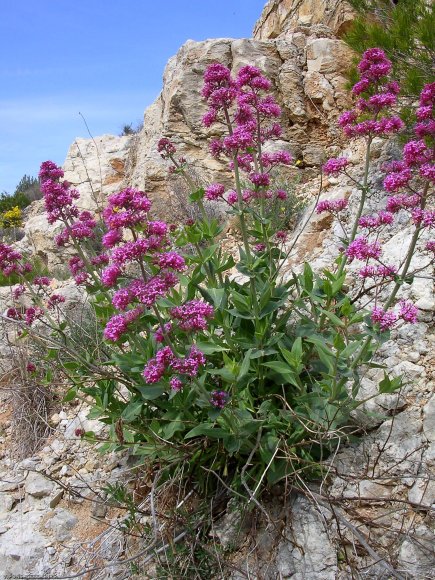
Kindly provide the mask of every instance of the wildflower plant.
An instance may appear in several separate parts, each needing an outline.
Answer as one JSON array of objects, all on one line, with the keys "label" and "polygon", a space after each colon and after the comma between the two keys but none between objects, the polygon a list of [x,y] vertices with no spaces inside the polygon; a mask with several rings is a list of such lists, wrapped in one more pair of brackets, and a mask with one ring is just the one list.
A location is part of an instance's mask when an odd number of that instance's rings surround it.
[{"label": "wildflower plant", "polygon": [[[87,288],[105,340],[107,358],[98,364],[83,357],[69,361],[65,371],[73,385],[66,399],[85,395],[95,401],[91,414],[109,425],[108,441],[100,447],[104,450],[129,449],[160,471],[182,470],[208,493],[221,485],[254,498],[266,487],[297,471],[308,476],[319,473],[321,462],[339,441],[357,431],[350,414],[363,402],[358,398],[362,374],[371,365],[378,348],[396,323],[415,323],[419,312],[409,300],[395,301],[399,289],[410,281],[412,257],[422,236],[435,222],[429,203],[433,185],[434,85],[424,87],[418,111],[417,139],[404,146],[403,159],[389,166],[384,188],[393,195],[376,215],[364,213],[370,190],[370,148],[374,136],[389,137],[401,129],[402,123],[392,110],[399,94],[398,84],[388,78],[391,65],[379,48],[366,51],[359,68],[361,76],[353,91],[357,99],[354,109],[342,115],[339,122],[348,138],[364,137],[368,151],[362,181],[350,173],[350,163],[343,157],[326,162],[324,173],[334,175],[347,174],[360,191],[356,218],[343,239],[343,251],[331,267],[316,274],[308,263],[299,272],[284,276],[283,267],[293,248],[287,231],[275,229],[269,201],[286,203],[286,192],[273,187],[272,173],[293,162],[288,151],[268,152],[267,142],[281,136],[280,108],[270,93],[271,83],[255,66],[244,66],[234,78],[228,68],[215,62],[206,69],[202,94],[209,107],[202,122],[222,136],[210,141],[210,154],[228,164],[234,175],[233,188],[216,182],[197,189],[172,141],[163,137],[157,147],[164,160],[193,187],[189,199],[198,206],[201,218],[176,227],[150,218],[151,202],[145,192],[130,188],[109,196],[103,215],[106,230],[101,241],[106,251],[93,256],[85,242],[95,236],[95,218],[75,206],[79,194],[63,179],[63,171],[50,162],[43,163],[40,174],[48,219],[63,225],[55,241],[73,252],[69,263],[75,282]],[[1,272],[23,274],[23,282],[13,290],[16,298],[29,292],[36,302],[30,309],[12,308],[7,315],[29,329],[44,322],[67,346],[69,333],[56,313],[63,301],[62,294],[50,291],[50,280],[27,280],[21,254],[4,245],[0,246]],[[398,212],[408,212],[415,229],[404,264],[389,264],[384,261],[380,232],[392,224]],[[217,239],[222,227],[207,217],[203,200],[226,205],[229,214],[239,219],[242,239],[238,260],[225,253]],[[321,199],[316,212],[329,212],[339,219],[349,201]],[[392,392],[402,384],[400,378],[390,378],[386,372],[378,388],[381,393]],[[353,296],[345,286],[350,264],[359,263]],[[428,265],[433,261],[434,241],[426,241]],[[389,296],[381,301],[381,289]]]}]

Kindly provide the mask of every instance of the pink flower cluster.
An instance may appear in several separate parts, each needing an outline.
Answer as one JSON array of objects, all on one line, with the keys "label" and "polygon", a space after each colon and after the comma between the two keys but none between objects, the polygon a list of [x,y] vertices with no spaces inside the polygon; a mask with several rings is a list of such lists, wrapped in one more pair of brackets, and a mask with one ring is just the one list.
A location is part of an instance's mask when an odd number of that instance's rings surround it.
[{"label": "pink flower cluster", "polygon": [[413,222],[417,225],[422,227],[431,228],[435,227],[435,210],[424,210],[420,208],[414,208],[411,213]]},{"label": "pink flower cluster", "polygon": [[319,202],[316,207],[316,213],[320,214],[324,212],[337,213],[344,210],[348,205],[348,200],[343,198],[344,199],[330,200],[324,200]]},{"label": "pink flower cluster", "polygon": [[368,136],[383,136],[400,131],[404,126],[402,120],[396,115],[388,113],[390,109],[395,105],[400,88],[396,81],[388,82],[386,78],[391,71],[392,66],[382,49],[375,48],[366,50],[358,66],[360,74],[360,80],[354,86],[352,90],[354,95],[361,95],[366,92],[366,98],[360,97],[356,103],[355,108],[342,114],[339,119],[339,123],[347,137]]},{"label": "pink flower cluster", "polygon": [[206,188],[205,193],[205,197],[210,201],[214,201],[220,199],[223,195],[225,191],[225,187],[221,184],[215,183],[213,183]]},{"label": "pink flower cluster", "polygon": [[399,312],[397,313],[391,310],[385,310],[379,307],[375,307],[372,311],[371,317],[373,324],[378,324],[381,331],[385,331],[391,329],[400,318],[406,322],[414,324],[418,321],[418,310],[412,302],[404,300],[399,301]]},{"label": "pink flower cluster", "polygon": [[[117,289],[112,298],[112,305],[125,314],[116,314],[107,323],[105,335],[109,340],[119,340],[143,309],[153,307],[157,300],[165,296],[178,282],[177,272],[183,272],[186,268],[185,260],[179,253],[167,250],[170,243],[168,238],[169,226],[163,221],[148,221],[148,212],[151,206],[150,200],[144,192],[132,188],[128,188],[108,197],[108,207],[103,212],[104,219],[109,230],[103,238],[103,243],[111,252],[103,259],[107,265],[101,273],[101,282],[108,288],[115,287],[121,278],[127,279],[131,270],[130,265],[134,262],[142,271],[142,277],[130,280],[128,284]],[[124,229],[131,230],[134,240],[124,241]],[[164,143],[164,151],[170,150],[170,146]]]},{"label": "pink flower cluster", "polygon": [[226,405],[228,403],[229,397],[229,393],[225,391],[219,390],[214,390],[211,394],[210,401],[211,405],[219,409],[223,409]]},{"label": "pink flower cluster", "polygon": [[415,128],[416,134],[421,138],[429,137],[433,138],[435,135],[435,120],[434,116],[435,98],[435,81],[434,83],[426,84],[421,92],[419,106],[416,113],[418,122]]},{"label": "pink flower cluster", "polygon": [[77,285],[89,282],[89,274],[86,269],[86,265],[84,261],[78,256],[73,256],[69,261],[69,268],[72,275]]},{"label": "pink flower cluster", "polygon": [[[281,115],[281,110],[271,94],[263,94],[270,89],[271,83],[258,68],[250,65],[241,68],[235,78],[232,79],[230,69],[218,63],[209,66],[204,73],[204,85],[202,93],[210,108],[203,119],[204,126],[208,127],[217,122],[222,122],[227,126],[228,134],[220,139],[214,139],[209,146],[214,157],[225,155],[230,159],[230,168],[237,166],[247,173],[252,184],[259,193],[269,186],[270,181],[269,170],[279,164],[289,165],[293,159],[287,151],[279,151],[271,153],[260,153],[262,144],[267,140],[281,136],[281,126],[274,121]],[[224,191],[219,184],[214,184],[206,190],[206,198],[210,200],[221,199]],[[227,201],[231,206],[238,201],[233,192],[229,192]],[[259,195],[245,195],[245,203],[260,196]]]},{"label": "pink flower cluster", "polygon": [[[166,373],[184,375],[191,378],[197,376],[200,367],[206,364],[206,360],[204,355],[194,344],[186,357],[182,358],[175,355],[169,346],[166,346],[157,352],[156,356],[149,360],[144,369],[143,374],[145,381],[149,384],[157,383],[163,378]],[[173,381],[170,386],[178,390],[182,387],[178,381]]]},{"label": "pink flower cluster", "polygon": [[343,158],[333,158],[327,161],[323,166],[323,170],[326,175],[336,176],[343,171],[348,166],[349,162],[347,158],[341,157]]},{"label": "pink flower cluster", "polygon": [[108,197],[108,204],[103,213],[103,217],[106,224],[110,230],[117,230],[121,228],[131,228],[146,221],[148,213],[151,207],[151,203],[145,192],[132,188],[126,188],[120,192],[113,194]]},{"label": "pink flower cluster", "polygon": [[47,308],[53,310],[54,310],[56,306],[65,302],[65,296],[53,293],[50,297],[47,302]]},{"label": "pink flower cluster", "polygon": [[214,316],[214,310],[212,305],[201,300],[192,300],[184,304],[184,305],[172,308],[170,312],[174,319],[178,320],[178,327],[185,331],[199,331],[207,329],[207,320]]},{"label": "pink flower cluster", "polygon": [[[384,188],[391,193],[396,193],[387,199],[386,210],[391,213],[395,213],[401,210],[406,210],[410,212],[414,224],[419,227],[432,228],[435,224],[435,211],[423,208],[426,202],[418,191],[428,191],[429,186],[435,179],[435,150],[433,144],[433,139],[435,135],[434,115],[435,97],[435,83],[425,85],[420,96],[420,105],[417,111],[417,118],[419,122],[415,125],[414,130],[419,139],[414,139],[405,144],[403,148],[402,160],[392,162],[384,168],[388,173],[384,180]],[[407,193],[397,193],[404,189]]]},{"label": "pink flower cluster", "polygon": [[34,320],[40,319],[43,315],[44,314],[42,309],[38,307],[30,307],[26,309],[25,314],[25,321],[26,325],[30,326],[36,321]]},{"label": "pink flower cluster", "polygon": [[346,255],[351,259],[366,260],[371,258],[378,259],[381,254],[381,246],[379,242],[375,241],[370,243],[366,236],[362,236],[358,237],[350,243],[346,251]]},{"label": "pink flower cluster", "polygon": [[58,246],[64,246],[71,238],[79,240],[89,238],[94,238],[95,234],[94,230],[97,224],[91,213],[88,211],[82,211],[77,217],[76,221],[69,225],[59,234],[55,237],[55,241]]},{"label": "pink flower cluster", "polygon": [[22,254],[6,244],[0,243],[0,270],[4,276],[8,277],[15,274],[23,275],[32,271],[32,267],[30,263],[22,262],[23,257]]},{"label": "pink flower cluster", "polygon": [[176,148],[172,142],[167,138],[161,138],[158,143],[157,145],[157,149],[163,159],[167,159],[172,157],[176,152]]},{"label": "pink flower cluster", "polygon": [[[50,224],[61,221],[65,227],[55,238],[56,244],[63,247],[70,241],[87,239],[95,237],[96,220],[89,211],[80,211],[74,202],[79,198],[79,192],[71,187],[70,183],[64,179],[61,183],[60,179],[64,176],[63,170],[51,161],[47,161],[41,164],[39,175],[41,182],[40,188],[43,194],[47,219]],[[85,265],[81,259],[76,256],[76,262],[70,260],[70,269],[77,284],[88,283],[90,279],[88,274],[85,270]]]},{"label": "pink flower cluster", "polygon": [[140,316],[142,312],[142,308],[138,307],[128,311],[127,313],[123,314],[119,314],[112,317],[108,322],[105,328],[104,333],[104,337],[108,340],[114,342],[118,341],[128,330],[130,325]]},{"label": "pink flower cluster", "polygon": [[394,215],[390,212],[382,210],[376,215],[369,215],[363,216],[359,219],[358,223],[360,227],[367,229],[376,229],[384,225],[391,225],[394,220]]},{"label": "pink flower cluster", "polygon": [[178,278],[173,272],[163,271],[164,272],[151,277],[146,281],[139,279],[134,279],[128,286],[121,288],[115,292],[111,303],[119,310],[125,310],[131,304],[136,301],[148,308],[152,307],[158,299],[164,297],[170,289],[174,287],[178,282]]},{"label": "pink flower cluster", "polygon": [[66,223],[70,223],[78,216],[79,211],[73,202],[79,198],[79,192],[71,187],[70,183],[66,181],[61,182],[58,180],[64,176],[63,170],[51,161],[46,161],[41,164],[39,175],[40,181],[40,189],[44,196],[45,209],[47,214],[47,219],[50,224],[60,221]]},{"label": "pink flower cluster", "polygon": [[395,266],[377,265],[366,265],[359,271],[359,275],[363,278],[371,278],[375,279],[378,278],[394,278],[397,272],[397,268]]}]

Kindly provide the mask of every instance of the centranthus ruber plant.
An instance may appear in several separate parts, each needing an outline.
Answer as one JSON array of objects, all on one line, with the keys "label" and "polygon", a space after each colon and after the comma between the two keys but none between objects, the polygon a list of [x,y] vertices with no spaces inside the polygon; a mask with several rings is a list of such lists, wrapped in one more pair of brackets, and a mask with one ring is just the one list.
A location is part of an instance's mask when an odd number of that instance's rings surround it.
[{"label": "centranthus ruber plant", "polygon": [[[349,210],[349,200],[320,200],[316,212],[329,212],[343,224],[342,253],[330,267],[316,274],[308,263],[299,272],[283,277],[283,267],[292,248],[287,232],[274,229],[267,202],[286,203],[287,192],[273,186],[273,174],[292,163],[290,152],[276,149],[270,143],[281,135],[280,108],[270,93],[271,83],[256,66],[243,66],[234,77],[228,68],[215,62],[205,70],[202,94],[209,107],[202,122],[220,136],[210,141],[210,154],[228,165],[234,177],[232,187],[216,182],[198,188],[189,176],[188,165],[171,140],[162,137],[157,148],[173,172],[180,174],[191,188],[190,199],[199,209],[200,219],[176,226],[151,218],[152,203],[145,192],[130,188],[109,196],[102,218],[105,228],[101,242],[106,252],[94,256],[88,240],[95,236],[96,218],[76,207],[77,193],[63,178],[63,171],[50,162],[42,164],[41,177],[48,220],[64,224],[55,241],[68,250],[73,278],[87,290],[105,341],[104,357],[98,362],[82,357],[68,361],[65,370],[73,384],[66,399],[85,395],[94,400],[92,415],[109,425],[108,439],[100,448],[110,450],[127,448],[146,459],[160,474],[180,469],[207,492],[223,486],[253,499],[267,486],[295,473],[313,477],[321,468],[321,461],[341,440],[358,431],[351,414],[363,401],[358,397],[363,373],[373,362],[377,350],[395,325],[416,323],[419,313],[411,301],[396,296],[418,274],[411,261],[417,247],[424,245],[428,267],[433,260],[435,242],[425,238],[435,219],[430,203],[434,177],[434,85],[425,86],[417,112],[416,139],[404,145],[402,159],[391,162],[383,185],[390,196],[376,214],[366,213],[367,200],[371,197],[370,150],[374,137],[389,138],[403,128],[400,118],[393,113],[400,88],[389,76],[391,65],[381,50],[371,49],[365,53],[360,65],[361,80],[354,86],[355,107],[342,115],[339,122],[348,138],[364,137],[367,151],[362,177],[353,174],[345,156],[328,161],[322,170],[330,176],[346,175],[360,192],[354,221],[349,226],[342,215]],[[61,316],[51,316],[61,306],[62,295],[45,294],[46,282],[29,282],[26,263],[15,250],[1,245],[0,268],[6,274],[13,272],[24,278],[14,290],[15,299],[30,291],[36,304],[25,312],[16,307],[7,314],[31,329],[44,322],[67,349],[70,335]],[[401,263],[388,263],[381,243],[398,214],[409,216],[414,228],[405,258]],[[219,222],[208,219],[205,203],[225,207],[240,223],[241,241],[238,261],[222,250]],[[389,393],[401,386],[401,378],[390,378],[386,371],[378,392]],[[343,285],[354,276],[351,290]]]}]

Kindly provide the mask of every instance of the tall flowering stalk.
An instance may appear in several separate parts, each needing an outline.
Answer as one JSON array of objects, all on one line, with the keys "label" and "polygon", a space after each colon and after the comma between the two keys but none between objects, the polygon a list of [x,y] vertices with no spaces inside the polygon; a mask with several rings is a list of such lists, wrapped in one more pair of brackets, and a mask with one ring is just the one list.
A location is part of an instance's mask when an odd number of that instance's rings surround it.
[{"label": "tall flowering stalk", "polygon": [[[385,137],[400,130],[404,125],[398,116],[390,112],[396,103],[400,88],[397,82],[387,79],[391,69],[391,64],[379,48],[366,51],[358,68],[362,77],[351,90],[357,99],[354,109],[345,112],[338,121],[347,137],[364,137],[366,141],[366,158],[363,179],[360,183],[348,173],[349,161],[345,158],[331,159],[324,166],[324,172],[329,175],[345,174],[355,182],[361,191],[361,195],[355,220],[348,236],[348,245],[340,265],[340,272],[344,271],[346,262],[356,260],[365,263],[359,272],[360,278],[375,280],[374,288],[379,289],[382,284],[394,283],[383,307],[376,305],[370,319],[383,331],[392,328],[400,316],[407,322],[415,322],[417,310],[407,303],[408,309],[401,306],[398,314],[388,310],[393,303],[399,289],[409,275],[409,271],[418,240],[422,232],[433,227],[435,222],[435,212],[425,208],[433,193],[435,151],[434,146],[435,127],[434,116],[435,87],[433,83],[425,86],[421,94],[419,106],[416,113],[418,121],[414,129],[417,139],[410,141],[403,146],[402,160],[389,163],[385,168],[387,175],[383,181],[386,192],[396,194],[387,198],[385,208],[373,215],[363,215],[369,191],[370,145],[374,136]],[[404,263],[400,265],[384,263],[379,238],[383,230],[393,224],[396,215],[408,212],[415,227]],[[347,200],[322,200],[317,207],[318,213],[326,211],[339,217],[340,212],[347,207]],[[405,314],[412,309],[413,316]],[[431,242],[427,247],[430,254]]]}]

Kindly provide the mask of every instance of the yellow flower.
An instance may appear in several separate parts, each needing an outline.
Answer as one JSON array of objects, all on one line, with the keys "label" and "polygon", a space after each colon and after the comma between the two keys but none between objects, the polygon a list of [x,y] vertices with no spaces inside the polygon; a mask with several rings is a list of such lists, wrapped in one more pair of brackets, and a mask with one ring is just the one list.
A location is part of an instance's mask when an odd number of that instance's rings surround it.
[{"label": "yellow flower", "polygon": [[21,210],[17,205],[11,209],[3,213],[0,217],[0,223],[3,228],[21,227],[22,223],[22,214]]}]

